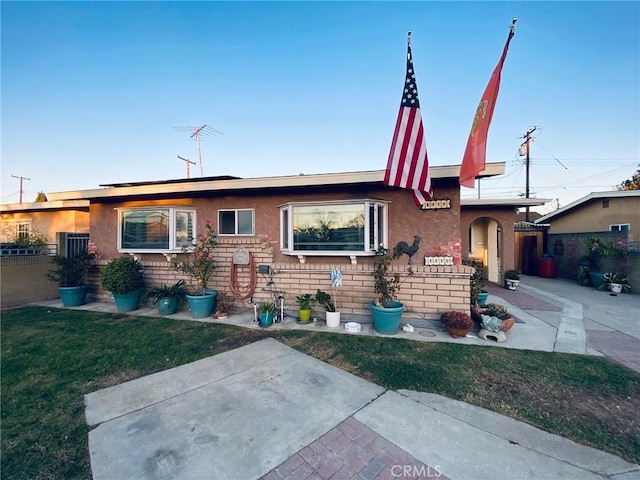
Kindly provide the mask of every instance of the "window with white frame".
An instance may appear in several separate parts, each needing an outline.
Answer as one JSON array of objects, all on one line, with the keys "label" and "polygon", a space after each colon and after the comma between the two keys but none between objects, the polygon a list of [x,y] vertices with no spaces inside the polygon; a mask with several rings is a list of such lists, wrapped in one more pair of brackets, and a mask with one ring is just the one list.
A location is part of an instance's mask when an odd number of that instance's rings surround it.
[{"label": "window with white frame", "polygon": [[236,209],[234,210],[218,210],[218,235],[254,235],[254,209]]},{"label": "window with white frame", "polygon": [[15,225],[15,237],[16,241],[21,242],[28,242],[31,232],[31,221],[18,221]]},{"label": "window with white frame", "polygon": [[628,231],[630,230],[630,226],[629,222],[624,224],[611,224],[609,227],[609,231]]},{"label": "window with white frame", "polygon": [[127,209],[118,209],[118,251],[136,253],[164,253],[181,251],[183,247],[189,247],[195,237],[196,213],[195,209],[180,207],[166,207],[147,207]]},{"label": "window with white frame", "polygon": [[337,255],[374,254],[380,244],[386,245],[387,235],[386,202],[374,200],[363,199],[357,200],[310,203],[289,203],[281,206],[281,248],[284,253],[304,255]]}]

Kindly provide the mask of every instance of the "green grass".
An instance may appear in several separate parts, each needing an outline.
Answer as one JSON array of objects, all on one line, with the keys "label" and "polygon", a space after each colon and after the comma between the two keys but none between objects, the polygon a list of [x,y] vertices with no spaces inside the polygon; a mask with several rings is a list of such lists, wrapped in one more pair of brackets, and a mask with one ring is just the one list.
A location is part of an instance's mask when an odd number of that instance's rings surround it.
[{"label": "green grass", "polygon": [[1,328],[2,402],[1,470],[3,479],[91,479],[87,438],[89,430],[84,419],[83,395],[119,383],[200,359],[268,336],[390,389],[410,389],[441,394],[503,413],[553,432],[613,453],[635,463],[640,462],[640,428],[637,417],[640,406],[640,375],[605,358],[439,343],[415,342],[398,339],[274,330],[251,330],[224,325],[40,307],[3,311]]}]

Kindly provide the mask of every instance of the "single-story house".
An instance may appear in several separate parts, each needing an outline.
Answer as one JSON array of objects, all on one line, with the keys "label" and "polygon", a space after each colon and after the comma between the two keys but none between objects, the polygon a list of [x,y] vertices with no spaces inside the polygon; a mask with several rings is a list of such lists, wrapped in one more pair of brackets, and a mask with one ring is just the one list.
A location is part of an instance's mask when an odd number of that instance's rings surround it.
[{"label": "single-story house", "polygon": [[[405,279],[399,298],[407,307],[409,315],[436,318],[446,310],[469,311],[471,268],[459,262],[470,255],[483,261],[491,280],[499,281],[501,273],[514,267],[513,242],[513,225],[517,207],[543,205],[545,200],[534,199],[502,200],[460,200],[459,166],[437,166],[430,169],[435,198],[421,206],[416,206],[409,191],[383,185],[384,170],[257,178],[241,178],[225,176],[101,185],[100,189],[52,193],[48,194],[50,201],[89,201],[91,247],[99,252],[102,265],[116,256],[133,255],[142,263],[147,285],[172,283],[183,276],[169,268],[168,258],[181,251],[209,220],[214,224],[218,237],[219,262],[210,287],[227,293],[241,291],[246,295],[244,301],[267,299],[277,290],[291,307],[296,295],[331,289],[330,271],[337,267],[342,271],[343,283],[339,293],[340,308],[344,314],[369,314],[368,303],[374,296],[372,270],[373,257],[380,243],[391,250],[401,240],[416,247],[413,257],[403,256],[391,267]],[[239,249],[249,250],[253,267],[233,262],[234,254]],[[504,174],[504,163],[489,163],[480,178]],[[256,287],[248,294],[241,288],[254,282]],[[93,279],[97,295],[107,295]],[[447,259],[432,259],[444,255]]]}]

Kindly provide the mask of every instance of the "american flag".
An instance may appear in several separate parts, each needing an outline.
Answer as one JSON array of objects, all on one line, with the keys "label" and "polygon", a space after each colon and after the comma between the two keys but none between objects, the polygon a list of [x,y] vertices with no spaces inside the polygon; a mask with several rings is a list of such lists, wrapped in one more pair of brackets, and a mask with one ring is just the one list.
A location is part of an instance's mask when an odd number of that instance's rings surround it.
[{"label": "american flag", "polygon": [[410,41],[411,37],[409,32],[405,84],[387,164],[384,181],[386,185],[413,190],[412,195],[415,203],[419,206],[425,201],[432,198],[431,178],[429,174],[428,161],[416,81],[413,64]]}]

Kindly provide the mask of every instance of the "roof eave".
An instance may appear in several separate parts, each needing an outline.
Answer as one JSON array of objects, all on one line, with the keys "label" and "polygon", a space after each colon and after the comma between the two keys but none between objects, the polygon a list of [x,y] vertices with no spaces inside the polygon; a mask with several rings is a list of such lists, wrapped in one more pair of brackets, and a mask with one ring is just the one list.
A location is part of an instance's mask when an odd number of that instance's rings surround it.
[{"label": "roof eave", "polygon": [[[48,193],[49,200],[97,199],[101,198],[128,197],[182,193],[187,194],[208,191],[242,190],[315,186],[350,184],[383,183],[385,170],[313,174],[304,174],[288,176],[221,180],[205,180],[201,182],[166,183],[162,182],[131,186],[122,186],[97,189],[60,192]],[[458,178],[460,173],[460,165],[453,166],[435,166],[430,168],[431,179]],[[479,178],[494,176],[504,174],[505,168],[505,162],[487,164],[485,170],[480,174]]]}]

